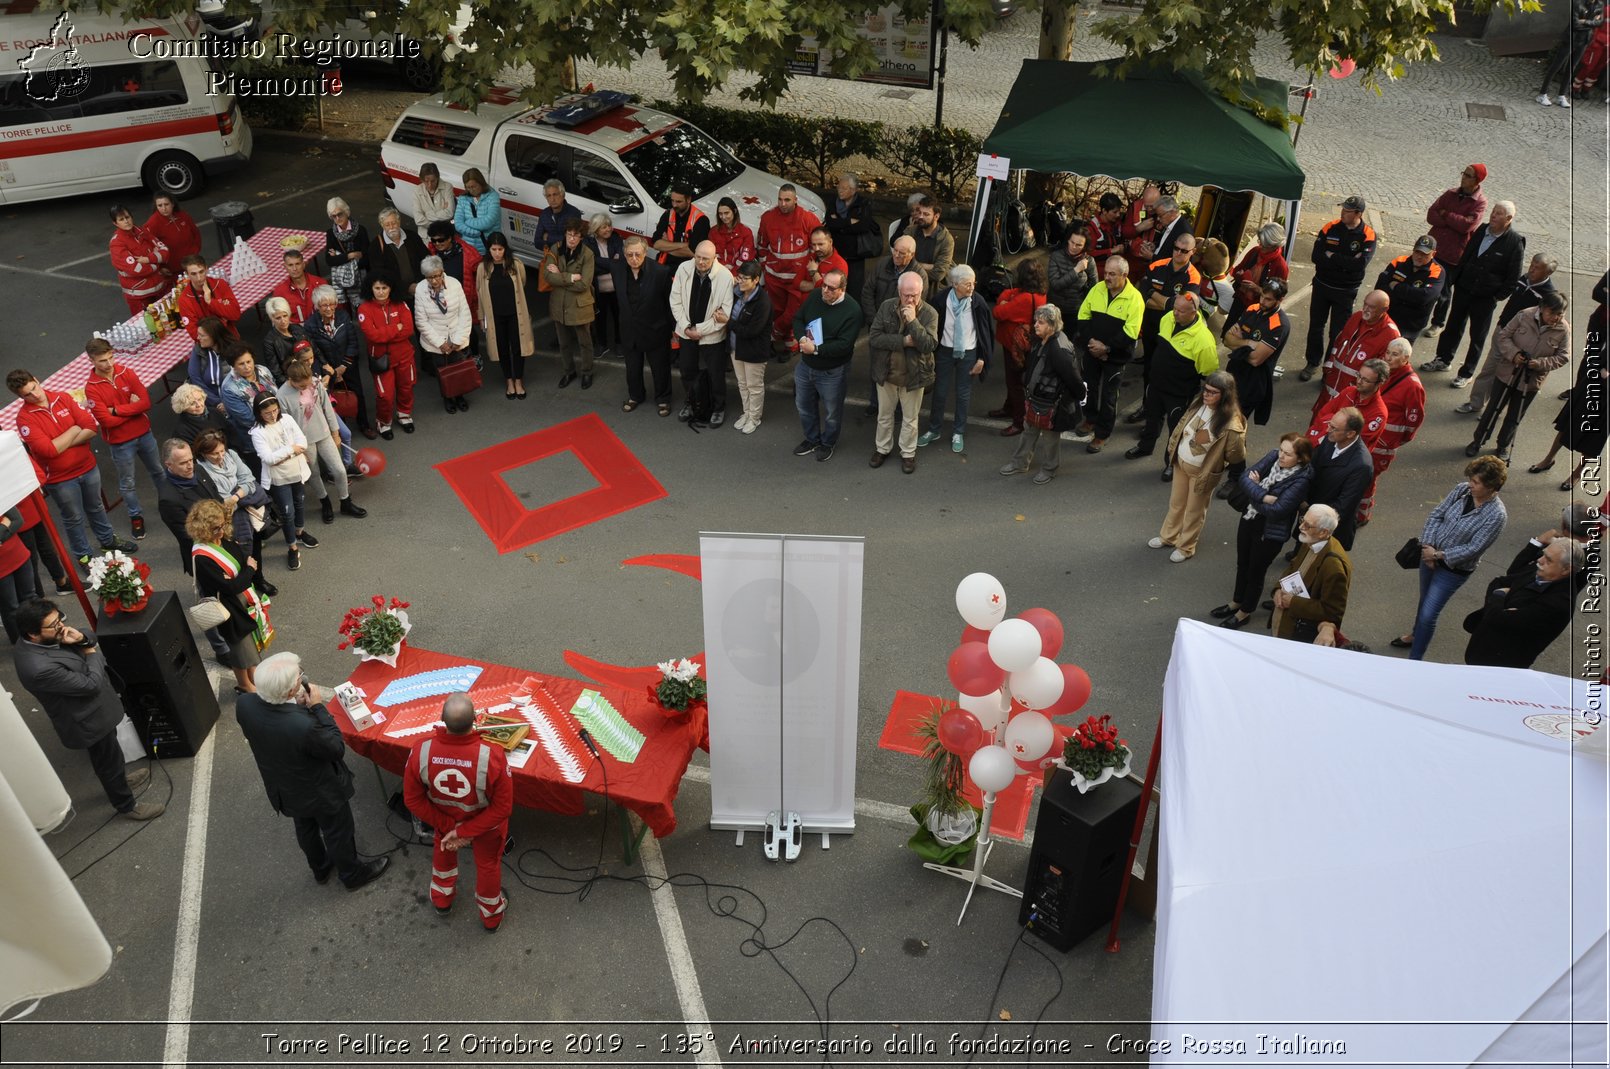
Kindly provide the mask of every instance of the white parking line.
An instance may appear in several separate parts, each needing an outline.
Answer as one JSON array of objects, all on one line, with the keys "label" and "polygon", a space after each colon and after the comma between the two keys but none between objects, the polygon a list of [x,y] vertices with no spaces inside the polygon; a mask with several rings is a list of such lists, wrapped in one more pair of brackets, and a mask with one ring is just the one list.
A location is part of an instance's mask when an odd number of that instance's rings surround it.
[{"label": "white parking line", "polygon": [[115,279],[97,278],[57,273],[52,270],[19,266],[14,264],[0,263],[0,270],[6,270],[55,280],[68,279],[116,289],[120,288]]},{"label": "white parking line", "polygon": [[214,749],[213,744],[218,732],[213,732],[202,742],[193,765],[194,772],[175,939],[174,958],[163,1057],[164,1064],[172,1069],[180,1069],[187,1064],[197,960]]},{"label": "white parking line", "polygon": [[105,252],[99,252],[71,261],[59,264],[47,269],[48,273],[56,273],[66,268],[97,260],[107,259],[109,254]]},{"label": "white parking line", "polygon": [[[651,834],[644,838],[639,854],[645,874],[653,878],[656,884],[650,892],[684,1022],[690,1032],[709,1031],[710,1021],[691,952],[675,901],[673,887],[666,881],[668,873],[658,840]],[[722,1064],[713,1044],[704,1043],[695,1057],[697,1064],[715,1066]]]}]

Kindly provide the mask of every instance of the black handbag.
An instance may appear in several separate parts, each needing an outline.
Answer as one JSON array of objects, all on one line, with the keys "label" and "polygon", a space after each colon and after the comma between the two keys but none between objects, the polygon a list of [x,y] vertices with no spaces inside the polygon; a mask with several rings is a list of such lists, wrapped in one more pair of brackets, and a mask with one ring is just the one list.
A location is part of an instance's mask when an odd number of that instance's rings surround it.
[{"label": "black handbag", "polygon": [[851,259],[866,260],[876,258],[882,254],[884,246],[884,238],[880,229],[874,230],[856,235],[853,243]]},{"label": "black handbag", "polygon": [[1401,568],[1408,570],[1417,569],[1421,561],[1421,543],[1417,537],[1410,537],[1395,555],[1395,559]]},{"label": "black handbag", "polygon": [[1228,505],[1238,514],[1244,514],[1253,501],[1238,479],[1230,485],[1225,498]]}]

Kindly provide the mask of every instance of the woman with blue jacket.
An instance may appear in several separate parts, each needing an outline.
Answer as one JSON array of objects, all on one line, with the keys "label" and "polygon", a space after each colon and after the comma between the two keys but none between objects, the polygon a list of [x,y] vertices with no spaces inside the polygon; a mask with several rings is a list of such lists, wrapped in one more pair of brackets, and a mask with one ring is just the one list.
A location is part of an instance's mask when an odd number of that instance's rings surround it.
[{"label": "woman with blue jacket", "polygon": [[462,178],[465,193],[457,198],[453,221],[461,239],[483,257],[487,254],[485,238],[488,233],[502,230],[501,205],[499,194],[489,187],[482,172],[474,167],[464,170]]},{"label": "woman with blue jacket", "polygon": [[1281,437],[1278,448],[1269,452],[1242,474],[1239,486],[1250,500],[1237,529],[1237,567],[1232,601],[1211,610],[1212,617],[1222,620],[1221,627],[1237,630],[1246,624],[1264,591],[1266,572],[1290,535],[1297,510],[1305,500],[1312,477],[1312,445],[1305,434],[1293,432]]},{"label": "woman with blue jacket", "polygon": [[222,381],[232,372],[227,353],[230,347],[237,340],[234,334],[222,320],[216,317],[205,317],[197,325],[195,343],[187,364],[187,381],[199,387],[205,392],[208,407],[222,416],[225,412],[221,389]]},{"label": "woman with blue jacket", "polygon": [[255,357],[250,349],[240,348],[232,356],[232,371],[222,382],[220,389],[224,402],[232,441],[236,433],[249,443],[251,432],[258,424],[253,407],[257,396],[262,393],[275,394],[275,381],[268,371],[257,364]]}]

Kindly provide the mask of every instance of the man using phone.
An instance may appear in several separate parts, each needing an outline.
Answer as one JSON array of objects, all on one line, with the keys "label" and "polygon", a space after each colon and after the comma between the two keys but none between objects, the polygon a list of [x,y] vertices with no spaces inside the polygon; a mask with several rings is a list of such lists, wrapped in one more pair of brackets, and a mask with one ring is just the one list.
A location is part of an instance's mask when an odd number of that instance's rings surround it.
[{"label": "man using phone", "polygon": [[113,808],[129,820],[147,821],[163,814],[165,806],[154,802],[137,802],[133,792],[150,780],[150,769],[127,770],[115,729],[125,716],[122,703],[108,680],[106,663],[93,633],[68,626],[60,609],[50,600],[32,599],[17,607],[16,622],[21,639],[14,648],[15,667],[22,686],[40,702],[65,747],[86,751]]},{"label": "man using phone", "polygon": [[349,801],[353,794],[353,775],[344,762],[345,747],[340,731],[326,707],[323,691],[307,682],[298,655],[283,652],[264,659],[253,674],[257,692],[236,696],[236,716],[253,753],[274,811],[293,819],[297,839],[317,883],[326,884],[333,870],[349,890],[358,889],[381,875],[390,863],[386,856],[360,861],[356,848],[354,823]]}]

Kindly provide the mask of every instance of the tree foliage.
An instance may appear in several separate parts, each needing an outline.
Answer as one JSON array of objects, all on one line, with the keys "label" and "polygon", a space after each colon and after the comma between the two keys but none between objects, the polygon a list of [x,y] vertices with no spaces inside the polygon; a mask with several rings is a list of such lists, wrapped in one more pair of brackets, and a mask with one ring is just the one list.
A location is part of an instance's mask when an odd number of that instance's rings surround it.
[{"label": "tree foliage", "polygon": [[[809,4],[783,0],[472,0],[473,19],[459,41],[468,49],[444,70],[444,91],[459,103],[474,104],[506,67],[528,67],[534,82],[524,96],[533,103],[547,102],[563,90],[567,60],[584,59],[603,66],[627,67],[641,54],[656,53],[669,65],[678,99],[697,101],[741,74],[757,77],[742,93],[745,98],[773,105],[789,84],[788,64],[807,35],[834,52],[834,73],[856,75],[872,68],[875,59],[870,45],[853,31],[859,20],[888,0],[814,0]],[[348,0],[265,0],[273,11],[267,20],[286,32],[313,36],[354,16],[367,22],[376,36],[402,32],[438,52],[456,17],[452,0],[381,0],[357,5]],[[975,45],[995,20],[988,0],[942,0],[947,25],[962,41]],[[171,16],[191,10],[192,0],[95,0],[104,11],[125,10],[141,16]],[[926,13],[928,0],[899,0],[910,15]],[[227,0],[231,11],[249,11],[248,0]]]},{"label": "tree foliage", "polygon": [[[1157,63],[1198,72],[1206,82],[1234,103],[1255,105],[1242,90],[1256,75],[1252,54],[1257,39],[1277,36],[1285,42],[1292,64],[1300,70],[1324,71],[1351,57],[1365,85],[1379,91],[1381,80],[1401,77],[1406,63],[1436,59],[1438,51],[1430,37],[1441,19],[1454,20],[1454,0],[1213,0],[1145,0],[1137,13],[1106,17],[1094,22],[1094,33],[1123,48],[1123,58],[1109,65],[1109,71],[1120,78],[1138,64]],[[1538,0],[1476,0],[1477,11],[1497,8],[1507,13],[1539,10]],[[1263,117],[1283,123],[1289,116],[1278,114]]]}]

